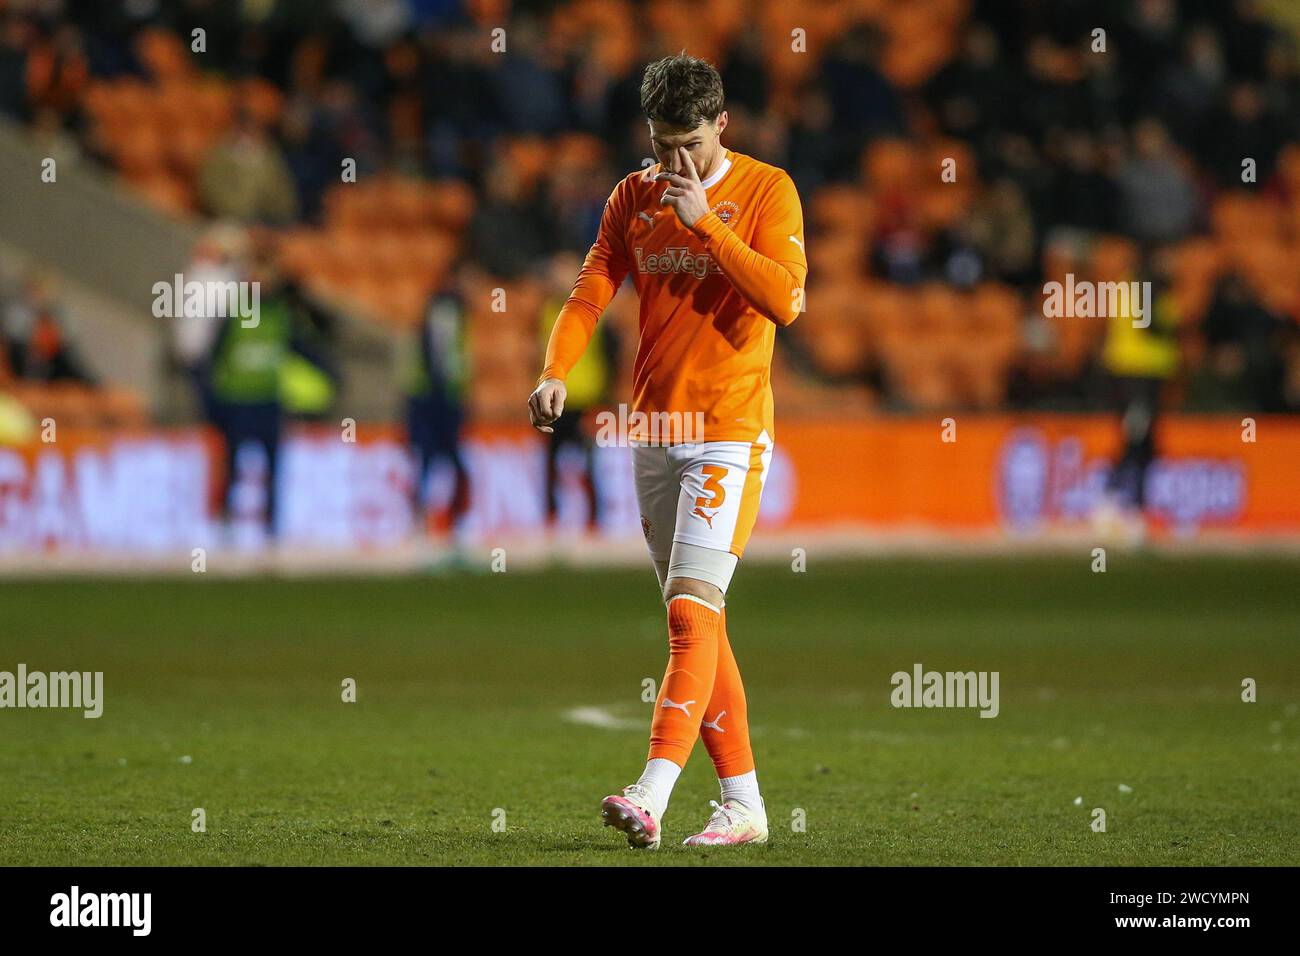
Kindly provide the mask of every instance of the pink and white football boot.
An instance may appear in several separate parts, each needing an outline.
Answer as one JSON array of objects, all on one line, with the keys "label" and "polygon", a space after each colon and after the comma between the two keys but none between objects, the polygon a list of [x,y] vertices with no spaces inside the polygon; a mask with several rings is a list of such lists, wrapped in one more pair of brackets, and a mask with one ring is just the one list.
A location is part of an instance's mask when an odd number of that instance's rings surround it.
[{"label": "pink and white football boot", "polygon": [[768,839],[768,826],[765,811],[761,806],[756,810],[734,801],[729,801],[720,805],[714,801],[709,801],[714,811],[705,829],[685,839],[682,843],[687,846],[728,846],[744,844],[765,844]]},{"label": "pink and white football boot", "polygon": [[661,837],[659,819],[649,795],[645,788],[637,783],[623,789],[623,796],[613,795],[602,799],[601,808],[604,826],[610,826],[624,834],[630,847],[637,849],[660,849]]}]

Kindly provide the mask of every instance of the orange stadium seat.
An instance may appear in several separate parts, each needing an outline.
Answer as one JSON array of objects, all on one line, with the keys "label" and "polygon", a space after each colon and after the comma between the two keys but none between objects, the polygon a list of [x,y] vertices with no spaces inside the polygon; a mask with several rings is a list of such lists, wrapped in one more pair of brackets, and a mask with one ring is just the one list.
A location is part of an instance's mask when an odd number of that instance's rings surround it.
[{"label": "orange stadium seat", "polygon": [[476,205],[476,200],[472,189],[465,183],[453,180],[440,180],[426,185],[426,201],[430,223],[446,230],[459,231],[465,227],[473,215]]},{"label": "orange stadium seat", "polygon": [[131,135],[114,141],[112,145],[115,159],[121,171],[128,179],[138,174],[149,174],[164,166],[167,141],[165,133],[153,123],[140,123],[132,130]]},{"label": "orange stadium seat", "polygon": [[240,81],[235,89],[234,94],[241,109],[246,110],[261,126],[270,127],[279,121],[283,107],[283,95],[278,88],[261,78],[251,78]]},{"label": "orange stadium seat", "polygon": [[870,350],[870,335],[862,311],[863,284],[854,278],[841,281],[820,283],[808,294],[808,320],[794,326],[809,349],[819,369],[829,375],[838,377],[856,374],[864,370]]},{"label": "orange stadium seat", "polygon": [[410,328],[418,324],[431,294],[431,286],[419,278],[408,274],[400,276],[388,284],[378,305],[382,313],[381,320],[400,329]]},{"label": "orange stadium seat", "polygon": [[504,147],[505,161],[527,189],[532,189],[544,176],[550,166],[552,157],[549,146],[543,138],[535,136],[523,136],[511,139]]},{"label": "orange stadium seat", "polygon": [[1209,304],[1220,273],[1221,252],[1217,243],[1207,238],[1198,238],[1183,242],[1174,251],[1172,259],[1172,294],[1182,322],[1199,322]]},{"label": "orange stadium seat", "polygon": [[207,80],[196,85],[194,89],[192,108],[218,135],[228,127],[233,119],[234,111],[233,95],[229,84],[219,80]]},{"label": "orange stadium seat", "polygon": [[882,62],[882,70],[893,82],[905,89],[913,88],[927,79],[949,57],[952,47],[953,24],[944,22],[936,16],[942,12],[939,4],[919,0],[913,3],[892,5],[884,9],[882,24],[888,38]]},{"label": "orange stadium seat", "polygon": [[1277,161],[1277,174],[1279,182],[1286,191],[1289,196],[1293,198],[1300,197],[1300,143],[1291,143],[1286,145],[1279,151]]},{"label": "orange stadium seat", "polygon": [[1091,253],[1091,273],[1097,282],[1122,282],[1133,281],[1138,272],[1138,247],[1133,241],[1117,236],[1104,235],[1097,238]]},{"label": "orange stadium seat", "polygon": [[810,269],[815,278],[814,286],[819,285],[824,281],[857,277],[862,271],[866,262],[868,253],[866,237],[860,234],[830,233],[818,236],[809,249]]},{"label": "orange stadium seat", "polygon": [[1276,238],[1281,236],[1282,228],[1281,208],[1278,204],[1263,198],[1239,192],[1224,194],[1214,204],[1211,216],[1215,234],[1227,240],[1258,238]]},{"label": "orange stadium seat", "polygon": [[960,371],[968,402],[977,408],[986,409],[998,406],[1005,397],[1007,374],[1020,346],[1020,320],[1022,304],[1018,295],[1010,288],[987,282],[978,287],[963,304],[965,345],[959,352]]},{"label": "orange stadium seat", "polygon": [[906,140],[886,137],[873,143],[865,150],[863,171],[865,180],[872,189],[881,192],[912,193],[916,187],[918,171],[922,161],[915,146]]},{"label": "orange stadium seat", "polygon": [[913,294],[899,286],[879,281],[871,281],[862,286],[862,319],[871,348],[878,352],[893,352],[905,349],[910,332]]},{"label": "orange stadium seat", "polygon": [[664,46],[668,50],[689,49],[692,54],[716,63],[721,51],[721,35],[717,32],[715,24],[700,5],[683,0],[651,0],[644,14],[647,25]]},{"label": "orange stadium seat", "polygon": [[184,217],[195,213],[197,206],[197,198],[190,180],[169,170],[161,168],[149,171],[132,180],[132,187],[155,207],[174,216]]},{"label": "orange stadium seat", "polygon": [[155,81],[164,82],[189,76],[194,70],[189,49],[177,34],[164,29],[151,27],[141,31],[136,41],[135,48],[137,56]]},{"label": "orange stadium seat", "polygon": [[611,75],[620,75],[630,69],[639,51],[637,28],[638,18],[633,7],[625,0],[577,0],[570,4],[556,7],[551,13],[548,24],[548,33],[552,40],[564,49],[575,52],[586,49],[594,56],[596,63]]},{"label": "orange stadium seat", "polygon": [[[874,230],[874,203],[870,195],[860,187],[847,184],[834,184],[821,187],[810,198],[807,213],[809,221],[819,230],[830,232],[859,233],[869,236]],[[824,241],[824,237],[818,237],[818,242]]]},{"label": "orange stadium seat", "polygon": [[179,122],[172,127],[166,143],[166,157],[172,168],[186,176],[189,180],[193,181],[206,155],[213,145],[213,132],[211,127],[191,119],[186,119]]}]

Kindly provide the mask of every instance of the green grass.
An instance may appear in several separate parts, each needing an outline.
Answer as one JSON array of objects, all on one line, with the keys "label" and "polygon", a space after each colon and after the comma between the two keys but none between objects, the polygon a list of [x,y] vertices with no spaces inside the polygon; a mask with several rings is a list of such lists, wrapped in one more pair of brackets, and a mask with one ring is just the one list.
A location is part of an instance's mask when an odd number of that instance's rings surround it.
[{"label": "green grass", "polygon": [[[633,853],[598,822],[598,800],[636,777],[644,757],[651,707],[640,700],[642,678],[662,675],[667,642],[650,572],[561,571],[369,580],[120,580],[0,582],[0,670],[103,670],[107,705],[99,721],[58,710],[0,710],[0,864],[802,864],[1297,865],[1300,816],[1300,562],[1283,559],[1177,559],[1113,555],[1108,574],[1093,574],[1085,557],[812,563],[803,575],[778,566],[744,566],[729,596],[729,625],[749,690],[755,749],[773,827],[770,845],[710,854],[676,845],[704,821],[717,786],[701,746],[678,784],[659,854]],[[936,670],[997,670],[1001,676],[1001,714],[981,720],[974,711],[893,709],[889,675],[917,663]],[[640,726],[614,730],[572,724],[565,711],[594,705]],[[339,701],[344,677],[357,679],[358,703]],[[1239,700],[1245,676],[1259,682],[1258,703]],[[1108,811],[1107,833],[1089,829],[1094,806]],[[207,833],[191,833],[191,809],[206,809]],[[796,807],[806,813],[806,833],[790,828]],[[495,808],[505,810],[505,831],[492,829]]]}]

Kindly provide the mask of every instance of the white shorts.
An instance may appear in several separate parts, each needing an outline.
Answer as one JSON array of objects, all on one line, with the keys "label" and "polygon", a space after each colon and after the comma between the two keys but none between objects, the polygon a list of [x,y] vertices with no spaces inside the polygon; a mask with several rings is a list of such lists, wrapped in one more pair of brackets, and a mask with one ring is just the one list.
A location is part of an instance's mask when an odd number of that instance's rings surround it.
[{"label": "white shorts", "polygon": [[[634,478],[643,531],[652,560],[689,571],[684,576],[703,578],[725,591],[737,560],[741,557],[753,529],[774,448],[765,432],[756,442],[725,441],[659,446],[636,446],[632,447]],[[713,574],[699,566],[712,564],[707,558],[717,555]]]}]

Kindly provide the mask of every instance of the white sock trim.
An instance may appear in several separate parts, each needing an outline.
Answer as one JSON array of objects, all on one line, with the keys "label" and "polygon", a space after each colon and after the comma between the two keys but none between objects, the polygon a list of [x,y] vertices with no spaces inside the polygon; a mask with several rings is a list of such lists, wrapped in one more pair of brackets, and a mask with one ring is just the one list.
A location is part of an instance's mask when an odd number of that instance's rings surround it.
[{"label": "white sock trim", "polygon": [[696,603],[708,608],[716,613],[720,613],[720,609],[707,601],[695,595],[683,593],[672,595],[665,604],[669,604],[675,600],[688,600]]},{"label": "white sock trim", "polygon": [[653,758],[648,761],[642,774],[637,783],[645,789],[653,801],[656,816],[662,818],[665,812],[673,789],[683,769],[672,761],[665,758]]},{"label": "white sock trim", "polygon": [[761,813],[765,812],[757,781],[756,770],[744,774],[719,779],[723,803],[733,800],[742,804],[751,810]]}]

